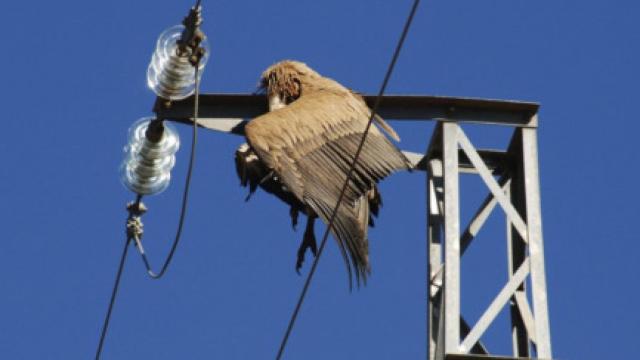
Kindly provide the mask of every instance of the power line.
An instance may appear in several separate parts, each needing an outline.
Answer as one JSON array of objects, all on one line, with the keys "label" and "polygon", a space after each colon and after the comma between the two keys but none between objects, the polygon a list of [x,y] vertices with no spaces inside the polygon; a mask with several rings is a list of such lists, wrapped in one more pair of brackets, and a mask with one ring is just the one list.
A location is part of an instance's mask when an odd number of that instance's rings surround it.
[{"label": "power line", "polygon": [[344,197],[347,188],[365,142],[374,118],[377,112],[381,98],[385,91],[389,80],[392,73],[408,32],[414,16],[417,10],[420,0],[415,0],[406,21],[403,31],[399,40],[380,89],[375,102],[369,119],[356,152],[339,197],[326,228],[317,254],[305,282],[283,338],[276,358],[278,360],[282,357],[290,335],[305,297],[323,251],[327,242],[328,236],[337,215],[338,210]]},{"label": "power line", "polygon": [[95,359],[99,360],[102,350],[108,327],[110,322],[110,318],[118,291],[121,277],[124,267],[125,261],[127,256],[129,245],[131,241],[131,237],[128,237],[125,242],[125,245],[122,253],[113,288],[108,308],[103,325],[98,345],[96,352]]}]

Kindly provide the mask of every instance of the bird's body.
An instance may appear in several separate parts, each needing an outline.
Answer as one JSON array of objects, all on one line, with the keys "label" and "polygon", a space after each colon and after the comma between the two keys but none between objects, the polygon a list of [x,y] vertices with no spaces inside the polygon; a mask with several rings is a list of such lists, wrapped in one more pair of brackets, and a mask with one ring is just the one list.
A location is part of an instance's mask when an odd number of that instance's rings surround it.
[{"label": "bird's body", "polygon": [[[292,61],[283,61],[272,66],[263,73],[261,85],[266,91],[269,99],[269,112],[250,121],[245,128],[248,145],[243,145],[236,153],[236,162],[238,173],[244,185],[249,185],[252,192],[259,186],[268,192],[272,193],[291,206],[292,220],[295,224],[298,212],[306,214],[309,219],[303,242],[298,254],[298,268],[307,246],[315,253],[315,238],[313,234],[313,220],[318,216],[327,224],[337,203],[359,143],[372,113],[361,97],[331,79],[321,76],[303,63]],[[350,273],[352,265],[357,279],[365,281],[370,269],[368,254],[367,228],[370,223],[370,213],[376,214],[380,203],[380,197],[376,187],[378,181],[396,170],[410,169],[410,163],[376,126],[372,125],[359,157],[358,161],[331,230],[338,243]],[[392,138],[397,139],[395,131],[376,115],[375,120]]]}]

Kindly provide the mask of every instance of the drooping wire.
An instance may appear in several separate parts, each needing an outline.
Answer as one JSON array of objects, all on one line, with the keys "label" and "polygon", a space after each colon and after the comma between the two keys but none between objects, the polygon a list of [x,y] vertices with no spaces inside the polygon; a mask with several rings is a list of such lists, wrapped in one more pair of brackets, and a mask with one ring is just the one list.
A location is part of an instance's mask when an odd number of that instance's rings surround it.
[{"label": "drooping wire", "polygon": [[296,320],[321,256],[325,247],[329,233],[332,227],[352,176],[373,121],[379,107],[380,101],[386,89],[387,85],[396,63],[413,19],[418,7],[420,0],[415,0],[406,21],[404,27],[380,89],[378,93],[366,127],[364,131],[350,167],[345,181],[324,233],[322,239],[317,255],[314,260],[299,297],[293,312],[276,357],[277,360],[281,359]]},{"label": "drooping wire", "polygon": [[[198,64],[194,64],[195,72],[195,83],[194,116],[191,151],[183,195],[181,210],[178,227],[174,241],[165,261],[161,269],[158,273],[153,272],[139,237],[135,232],[129,231],[116,276],[107,312],[96,352],[95,360],[99,360],[110,321],[110,319],[117,295],[124,266],[130,242],[135,241],[140,253],[149,276],[154,279],[159,279],[165,274],[174,255],[181,237],[184,221],[185,220],[192,174],[195,161],[195,152],[197,140],[197,122],[199,111],[199,81],[198,77],[199,73]],[[135,201],[134,205],[129,206],[129,214],[128,223],[135,215],[131,208],[139,208],[141,204],[142,195],[138,194]],[[200,0],[198,0],[198,7]]]},{"label": "drooping wire", "polygon": [[196,62],[195,69],[195,84],[194,113],[191,150],[182,201],[181,211],[179,219],[178,226],[175,237],[170,250],[159,272],[153,271],[141,241],[138,236],[134,238],[148,275],[153,279],[159,279],[164,276],[171,262],[181,238],[188,202],[191,181],[195,159],[197,136],[197,122],[199,111],[199,81],[198,77],[199,73],[198,65]]}]

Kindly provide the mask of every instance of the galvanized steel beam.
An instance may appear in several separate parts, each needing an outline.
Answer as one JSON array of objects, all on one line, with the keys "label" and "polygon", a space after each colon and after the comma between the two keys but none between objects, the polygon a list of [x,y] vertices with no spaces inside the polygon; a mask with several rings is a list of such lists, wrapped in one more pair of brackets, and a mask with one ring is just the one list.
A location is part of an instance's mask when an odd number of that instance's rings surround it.
[{"label": "galvanized steel beam", "polygon": [[[522,301],[518,301],[522,294],[526,300],[527,284],[523,282],[516,291],[510,302],[512,349],[513,356],[524,357],[529,357],[531,354],[532,344],[535,334],[530,331],[533,327],[527,325],[525,316],[526,310],[521,306]],[[507,230],[508,264],[508,270],[509,278],[513,278],[513,275],[520,266],[527,256],[527,247],[524,240],[518,231],[514,229],[513,224],[507,220],[506,225]],[[512,183],[506,192],[511,200],[518,213],[522,215],[526,213],[524,193],[524,184],[522,180],[522,163],[516,163],[511,170]],[[509,152],[513,154],[517,159],[520,152],[518,146],[522,146],[518,132],[514,132],[509,148]]]},{"label": "galvanized steel beam", "polygon": [[428,162],[427,179],[427,192],[428,196],[427,201],[428,207],[427,238],[428,242],[427,251],[427,303],[428,307],[427,311],[428,347],[427,352],[429,360],[444,360],[444,327],[441,320],[444,316],[443,312],[442,293],[440,290],[442,286],[442,277],[437,278],[433,275],[436,269],[441,269],[442,265],[442,245],[443,241],[442,236],[443,215],[444,210],[443,169],[442,161],[438,159],[432,159]]},{"label": "galvanized steel beam", "polygon": [[[539,105],[535,103],[515,101],[494,100],[437,96],[415,95],[384,95],[381,100],[378,112],[380,116],[387,119],[455,121],[506,125],[518,127],[537,127],[537,120],[533,115],[537,112]],[[245,94],[201,94],[199,104],[199,114],[202,119],[233,118],[246,119],[255,117],[267,112],[267,100],[265,95]],[[184,100],[170,103],[158,102],[154,110],[160,118],[185,122],[190,122],[193,115],[193,96]],[[376,96],[372,95],[363,95],[367,104],[372,108]]]},{"label": "galvanized steel beam", "polygon": [[444,277],[444,306],[446,316],[444,320],[444,349],[446,353],[457,353],[460,342],[460,330],[459,326],[460,310],[460,258],[459,201],[458,146],[457,140],[459,128],[457,123],[441,123],[442,129],[442,141],[444,170],[443,174],[444,180],[444,226],[445,248],[444,263],[445,268]]},{"label": "galvanized steel beam", "polygon": [[547,303],[547,294],[541,218],[538,160],[537,143],[537,135],[535,129],[518,129],[522,139],[522,160],[524,175],[526,206],[526,220],[528,224],[529,254],[531,261],[531,281],[536,333],[536,349],[538,357],[551,358],[552,354]]}]

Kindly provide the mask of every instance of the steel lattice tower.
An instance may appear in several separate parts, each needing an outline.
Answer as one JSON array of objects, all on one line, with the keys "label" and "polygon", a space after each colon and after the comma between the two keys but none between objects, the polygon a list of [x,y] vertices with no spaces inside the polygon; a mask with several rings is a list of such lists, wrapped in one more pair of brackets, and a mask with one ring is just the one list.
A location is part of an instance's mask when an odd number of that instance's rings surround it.
[{"label": "steel lattice tower", "polygon": [[[428,229],[429,259],[429,359],[475,359],[470,354],[489,354],[480,341],[482,335],[505,306],[510,308],[513,351],[514,356],[520,358],[532,358],[533,350],[538,358],[551,358],[551,353],[541,220],[536,131],[537,119],[534,114],[525,126],[515,126],[507,151],[501,152],[476,150],[458,121],[439,122],[433,137],[425,160],[428,165],[429,216]],[[508,280],[473,327],[469,326],[460,313],[461,289],[461,257],[496,206],[503,210],[508,224],[506,234],[508,250]],[[464,230],[460,231],[460,202],[459,174],[464,171],[479,175],[489,190],[489,194]],[[525,286],[528,275],[531,287]],[[485,262],[495,262],[494,257]],[[532,300],[533,308],[529,302],[529,296]]]}]

